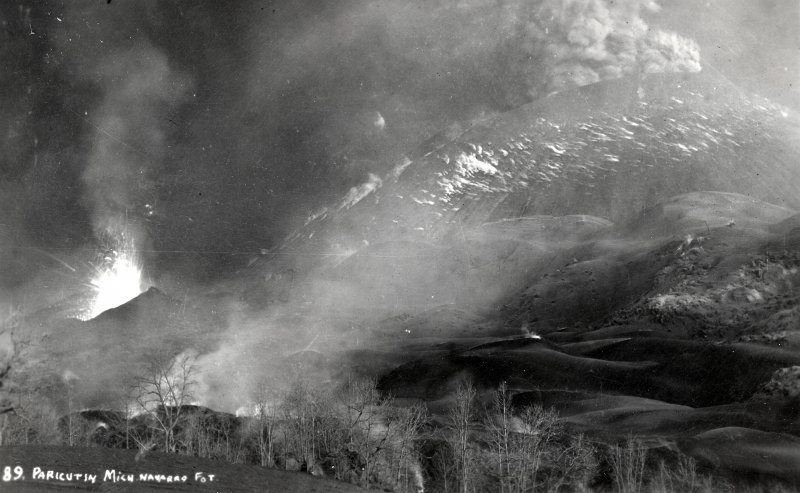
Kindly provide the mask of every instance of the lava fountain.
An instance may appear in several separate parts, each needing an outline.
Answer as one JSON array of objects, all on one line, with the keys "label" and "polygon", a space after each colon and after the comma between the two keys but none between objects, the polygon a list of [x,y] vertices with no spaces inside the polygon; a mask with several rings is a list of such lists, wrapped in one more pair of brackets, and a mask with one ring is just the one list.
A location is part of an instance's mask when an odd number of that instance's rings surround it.
[{"label": "lava fountain", "polygon": [[143,292],[143,272],[142,265],[132,242],[122,234],[117,242],[121,248],[110,249],[99,264],[93,267],[94,274],[89,284],[94,291],[94,297],[89,308],[85,312],[84,320],[93,318],[105,311],[119,306],[134,298]]}]

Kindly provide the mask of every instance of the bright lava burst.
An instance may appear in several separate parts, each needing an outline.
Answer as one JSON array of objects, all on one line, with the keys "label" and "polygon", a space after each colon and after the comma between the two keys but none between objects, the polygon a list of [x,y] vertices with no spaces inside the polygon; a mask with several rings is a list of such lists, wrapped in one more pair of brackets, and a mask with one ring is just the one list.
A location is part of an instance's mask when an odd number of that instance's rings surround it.
[{"label": "bright lava burst", "polygon": [[105,260],[102,266],[96,269],[96,274],[90,282],[96,293],[92,304],[85,319],[93,318],[107,310],[121,305],[139,295],[142,291],[142,269],[133,251],[113,251]]}]

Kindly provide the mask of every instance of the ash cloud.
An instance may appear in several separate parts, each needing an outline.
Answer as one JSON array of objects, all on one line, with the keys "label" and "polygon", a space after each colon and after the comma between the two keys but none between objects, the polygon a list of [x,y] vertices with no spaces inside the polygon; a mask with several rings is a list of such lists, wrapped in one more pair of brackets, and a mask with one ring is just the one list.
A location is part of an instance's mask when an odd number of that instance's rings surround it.
[{"label": "ash cloud", "polygon": [[600,0],[548,0],[533,4],[522,4],[514,36],[504,43],[500,57],[504,62],[504,68],[516,79],[523,81],[521,93],[507,92],[508,101],[520,102],[533,99],[543,94],[573,86],[580,86],[637,73],[654,73],[687,71],[692,72],[701,70],[699,49],[696,43],[675,33],[650,28],[642,16],[642,11],[657,12],[660,7],[652,1],[632,1],[612,2]]}]

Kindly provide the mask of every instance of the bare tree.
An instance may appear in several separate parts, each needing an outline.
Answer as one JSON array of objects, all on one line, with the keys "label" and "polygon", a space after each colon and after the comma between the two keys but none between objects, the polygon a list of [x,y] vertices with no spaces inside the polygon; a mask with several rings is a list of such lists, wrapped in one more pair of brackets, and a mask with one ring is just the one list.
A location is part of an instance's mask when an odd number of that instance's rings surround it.
[{"label": "bare tree", "polygon": [[540,469],[553,441],[556,437],[559,428],[558,417],[555,411],[551,409],[544,409],[539,406],[525,408],[520,416],[521,425],[519,431],[512,436],[510,443],[509,466],[511,485],[511,491],[524,491],[535,490]]},{"label": "bare tree", "polygon": [[498,389],[493,396],[491,413],[487,413],[486,420],[492,448],[496,457],[497,467],[496,472],[501,492],[510,491],[511,464],[510,449],[512,434],[512,418],[511,397],[506,382],[502,382]]},{"label": "bare tree", "polygon": [[442,440],[436,445],[431,458],[431,463],[434,469],[434,478],[438,480],[442,491],[445,493],[451,493],[453,485],[457,482],[455,476],[457,471],[453,459],[455,455],[452,450],[452,442],[449,440]]},{"label": "bare tree", "polygon": [[65,422],[68,446],[81,446],[86,445],[85,440],[85,430],[75,413],[75,405],[74,401],[75,383],[78,379],[76,375],[68,371],[62,377],[63,390],[66,395],[67,414]]},{"label": "bare tree", "polygon": [[573,490],[579,490],[588,488],[587,484],[597,469],[598,464],[595,447],[582,433],[571,437],[567,445],[560,448],[557,455],[554,459],[553,468],[547,487],[548,491],[559,491],[563,486]]},{"label": "bare tree", "polygon": [[137,462],[144,458],[156,445],[156,442],[153,440],[149,440],[142,438],[141,439],[138,434],[131,435],[137,445],[138,450],[133,460]]},{"label": "bare tree", "polygon": [[[698,470],[698,464],[693,458],[678,451],[678,456],[669,467],[662,458],[659,462],[657,470],[653,473],[646,490],[655,493],[665,493],[677,491],[710,493],[711,492],[735,492],[734,486],[722,477],[705,474]],[[763,485],[762,491],[789,491],[786,486],[777,484]]]},{"label": "bare tree", "polygon": [[19,363],[23,352],[30,344],[30,339],[20,340],[18,336],[18,328],[21,322],[23,311],[18,307],[9,306],[8,313],[4,315],[0,324],[0,390],[0,419],[2,423],[0,427],[0,445],[6,444],[9,427],[14,419],[13,415],[15,408],[11,395],[8,391],[13,386],[9,382],[13,368]]},{"label": "bare tree", "polygon": [[121,392],[114,396],[113,405],[123,412],[124,434],[124,449],[130,449],[135,445],[140,446],[138,442],[145,438],[140,435],[134,425],[134,419],[137,412],[141,411],[135,399],[136,392],[135,383],[135,378],[128,381],[123,387]]},{"label": "bare tree", "polygon": [[454,403],[447,416],[447,424],[451,434],[451,439],[458,478],[459,490],[463,493],[467,493],[470,479],[472,457],[470,452],[470,433],[475,423],[476,418],[475,401],[477,391],[470,380],[459,380],[456,390]]},{"label": "bare tree", "polygon": [[642,491],[644,485],[645,473],[645,469],[648,451],[645,445],[640,441],[629,436],[625,443],[621,445],[610,446],[608,453],[608,459],[613,472],[617,490],[623,493],[630,493]]},{"label": "bare tree", "polygon": [[61,435],[59,429],[57,412],[47,399],[41,395],[32,393],[27,393],[20,396],[17,402],[13,405],[12,412],[4,413],[3,436],[3,444],[42,444],[51,445],[61,443]]},{"label": "bare tree", "polygon": [[344,386],[335,394],[343,405],[344,419],[344,424],[348,432],[349,440],[348,447],[357,454],[363,465],[360,482],[362,486],[366,487],[381,455],[385,455],[386,450],[390,442],[390,430],[386,421],[387,414],[392,405],[392,398],[380,395],[375,379],[359,378],[350,378]]},{"label": "bare tree", "polygon": [[393,437],[393,449],[395,453],[394,462],[397,468],[395,482],[406,490],[410,484],[419,491],[424,489],[422,474],[416,449],[416,444],[425,436],[424,429],[429,420],[428,411],[424,404],[416,404],[412,406],[392,409],[390,427]]},{"label": "bare tree", "polygon": [[265,381],[260,387],[255,410],[256,414],[254,424],[254,430],[259,453],[260,465],[264,467],[275,467],[275,460],[278,426],[278,396]]},{"label": "bare tree", "polygon": [[185,352],[173,358],[160,356],[150,358],[141,374],[135,377],[133,387],[134,400],[147,414],[150,420],[152,428],[162,434],[164,450],[168,452],[176,452],[175,430],[184,420],[186,412],[186,405],[192,402],[196,385],[194,361],[194,356]]},{"label": "bare tree", "polygon": [[305,465],[306,469],[310,470],[316,463],[319,453],[319,440],[320,418],[326,406],[327,400],[326,394],[320,390],[311,387],[307,382],[297,379],[284,395],[281,404],[282,415],[287,424],[284,430],[285,450],[284,464],[289,464],[287,454],[291,453],[298,462]]}]

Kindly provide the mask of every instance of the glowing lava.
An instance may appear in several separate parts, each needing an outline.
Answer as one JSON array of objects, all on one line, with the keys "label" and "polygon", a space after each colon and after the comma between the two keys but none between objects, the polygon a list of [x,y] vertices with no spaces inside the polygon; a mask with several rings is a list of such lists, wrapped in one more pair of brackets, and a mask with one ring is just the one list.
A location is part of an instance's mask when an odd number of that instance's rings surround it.
[{"label": "glowing lava", "polygon": [[96,293],[92,305],[84,319],[90,319],[109,309],[117,307],[138,296],[142,291],[142,269],[133,251],[113,251],[106,258],[102,267],[96,269],[96,274],[90,282]]}]

